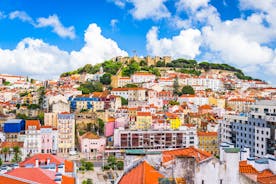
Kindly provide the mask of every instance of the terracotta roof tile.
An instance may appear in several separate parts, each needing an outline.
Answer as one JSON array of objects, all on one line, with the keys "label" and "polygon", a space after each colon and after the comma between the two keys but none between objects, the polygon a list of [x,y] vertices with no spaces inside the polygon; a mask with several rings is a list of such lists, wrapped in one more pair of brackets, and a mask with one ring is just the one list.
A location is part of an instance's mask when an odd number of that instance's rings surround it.
[{"label": "terracotta roof tile", "polygon": [[5,175],[0,175],[0,184],[30,184],[33,182],[31,181],[24,181],[22,180],[21,182],[21,178],[13,177],[15,176]]},{"label": "terracotta roof tile", "polygon": [[170,161],[176,156],[185,156],[194,157],[198,163],[199,162],[202,161],[213,156],[209,153],[205,151],[197,149],[193,147],[188,147],[190,148],[177,149],[173,150],[165,151],[162,152],[162,160],[164,163]]},{"label": "terracotta roof tile", "polygon": [[251,165],[246,162],[248,161],[240,161],[239,165],[239,169],[240,173],[248,174],[253,175],[255,175],[257,178],[258,183],[263,184],[276,184],[276,175],[271,172],[271,171],[267,169],[261,172],[259,172]]},{"label": "terracotta roof tile", "polygon": [[164,178],[164,176],[155,169],[149,164],[145,161],[144,161],[132,169],[128,172],[124,174],[122,178],[120,179],[119,184],[158,184],[158,179],[160,178]]},{"label": "terracotta roof tile", "polygon": [[151,116],[151,113],[149,112],[137,112],[137,116]]},{"label": "terracotta roof tile", "polygon": [[19,168],[12,170],[6,173],[6,174],[20,178],[26,179],[31,181],[40,183],[41,184],[56,184],[54,181],[56,173],[52,171],[46,170],[44,170],[40,168]]},{"label": "terracotta roof tile", "polygon": [[38,154],[34,155],[32,157],[28,158],[24,161],[18,164],[22,167],[23,167],[28,164],[32,164],[35,165],[36,158],[37,159],[42,163],[45,163],[46,160],[46,163],[48,158],[50,159],[50,163],[56,163],[54,164],[58,165],[62,163],[64,163],[64,159],[51,154]]},{"label": "terracotta roof tile", "polygon": [[88,132],[81,136],[82,139],[98,139],[101,138],[97,135],[92,133],[92,132]]},{"label": "terracotta roof tile", "polygon": [[36,130],[39,130],[40,128],[40,124],[39,120],[26,120],[25,129],[27,130],[29,126],[36,126]]},{"label": "terracotta roof tile", "polygon": [[63,175],[62,176],[62,180],[61,184],[75,184],[75,178]]},{"label": "terracotta roof tile", "polygon": [[219,134],[216,132],[197,132],[198,136],[216,136]]},{"label": "terracotta roof tile", "polygon": [[256,181],[258,181],[258,183],[263,184],[276,184],[276,175],[274,175],[272,176],[260,178]]}]

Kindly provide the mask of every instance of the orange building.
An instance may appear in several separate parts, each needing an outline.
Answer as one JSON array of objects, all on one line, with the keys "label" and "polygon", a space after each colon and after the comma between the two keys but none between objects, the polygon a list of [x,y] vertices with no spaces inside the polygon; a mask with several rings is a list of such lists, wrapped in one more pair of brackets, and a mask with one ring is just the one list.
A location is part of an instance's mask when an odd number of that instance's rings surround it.
[{"label": "orange building", "polygon": [[199,143],[198,148],[206,151],[214,155],[218,155],[219,154],[218,141],[218,133],[216,132],[198,132],[198,137]]}]

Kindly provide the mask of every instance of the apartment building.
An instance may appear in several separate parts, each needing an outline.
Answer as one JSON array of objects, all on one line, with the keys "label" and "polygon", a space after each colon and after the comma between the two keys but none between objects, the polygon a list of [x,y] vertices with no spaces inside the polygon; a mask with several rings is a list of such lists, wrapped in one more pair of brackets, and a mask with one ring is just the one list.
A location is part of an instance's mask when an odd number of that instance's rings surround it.
[{"label": "apartment building", "polygon": [[61,153],[68,153],[75,148],[75,116],[74,114],[66,113],[61,113],[59,114],[58,115],[58,152]]},{"label": "apartment building", "polygon": [[26,144],[26,150],[27,154],[33,155],[32,154],[40,153],[41,151],[41,139],[40,128],[40,124],[39,120],[26,120],[25,130],[26,138],[24,141]]},{"label": "apartment building", "polygon": [[223,120],[220,120],[220,141],[225,142],[233,143],[236,147],[243,148],[247,147],[251,149],[250,150],[251,156],[262,157],[268,154],[274,155],[276,152],[276,139],[275,135],[276,125],[276,101],[262,100],[264,101],[258,101],[253,105],[250,106],[251,111],[247,114],[225,115]]},{"label": "apartment building", "polygon": [[218,138],[218,133],[216,132],[199,132],[197,133],[199,142],[198,148],[206,151],[212,154],[213,155],[219,155]]},{"label": "apartment building", "polygon": [[44,125],[49,126],[51,126],[55,128],[57,127],[57,113],[44,113]]},{"label": "apartment building", "polygon": [[139,83],[154,82],[156,78],[156,76],[155,75],[147,72],[137,72],[135,73],[131,76],[131,79],[134,84],[135,83]]},{"label": "apartment building", "polygon": [[115,129],[114,134],[114,148],[125,149],[154,149],[177,148],[182,148],[192,146],[197,147],[198,141],[196,127],[190,127],[184,126],[179,128],[179,130],[165,130],[161,131],[153,130],[126,130],[122,128]]}]

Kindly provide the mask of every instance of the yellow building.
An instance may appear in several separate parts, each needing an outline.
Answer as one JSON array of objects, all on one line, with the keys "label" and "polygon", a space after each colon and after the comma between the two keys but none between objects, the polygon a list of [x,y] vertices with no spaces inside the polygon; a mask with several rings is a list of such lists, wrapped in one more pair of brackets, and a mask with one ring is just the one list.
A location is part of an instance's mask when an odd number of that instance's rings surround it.
[{"label": "yellow building", "polygon": [[226,99],[220,98],[209,97],[208,99],[209,103],[209,105],[213,106],[212,105],[222,108],[225,108],[226,101],[224,100]]},{"label": "yellow building", "polygon": [[57,128],[57,122],[58,124],[57,119],[57,113],[44,113],[44,124],[47,126],[52,126],[53,128]]},{"label": "yellow building", "polygon": [[216,156],[217,155],[219,154],[218,141],[218,133],[216,132],[198,132],[198,137],[199,143],[198,148],[206,151]]},{"label": "yellow building", "polygon": [[179,118],[176,114],[168,113],[166,113],[167,120],[169,121],[170,127],[172,129],[177,129],[181,126],[181,122]]},{"label": "yellow building", "polygon": [[29,92],[26,96],[22,97],[23,103],[26,104],[38,104],[39,100],[38,96],[34,95],[30,93]]},{"label": "yellow building", "polygon": [[150,128],[152,124],[152,116],[150,112],[137,112],[136,121],[136,129],[141,129],[145,130]]},{"label": "yellow building", "polygon": [[118,86],[118,81],[120,77],[121,76],[114,75],[112,76],[111,77],[111,85],[113,88],[117,88]]}]

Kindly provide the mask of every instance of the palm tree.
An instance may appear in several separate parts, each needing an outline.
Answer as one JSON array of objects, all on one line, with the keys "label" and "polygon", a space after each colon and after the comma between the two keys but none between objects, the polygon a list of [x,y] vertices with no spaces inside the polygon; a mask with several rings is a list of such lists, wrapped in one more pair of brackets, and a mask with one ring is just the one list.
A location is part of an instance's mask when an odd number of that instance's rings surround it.
[{"label": "palm tree", "polygon": [[20,147],[18,146],[14,146],[13,149],[14,155],[13,162],[20,162],[21,160],[20,153],[21,155]]},{"label": "palm tree", "polygon": [[4,159],[5,157],[4,161],[7,162],[7,154],[9,153],[10,149],[8,147],[4,147],[1,151],[4,155]]}]

